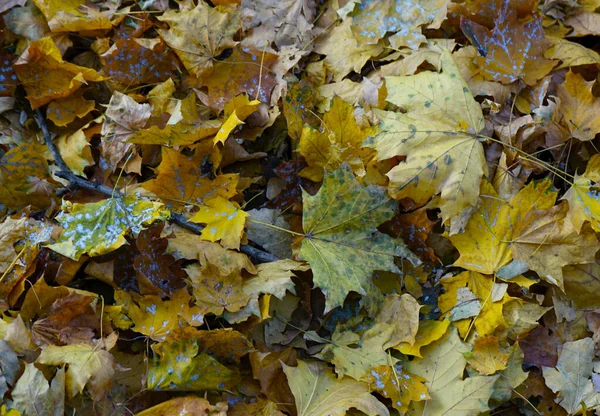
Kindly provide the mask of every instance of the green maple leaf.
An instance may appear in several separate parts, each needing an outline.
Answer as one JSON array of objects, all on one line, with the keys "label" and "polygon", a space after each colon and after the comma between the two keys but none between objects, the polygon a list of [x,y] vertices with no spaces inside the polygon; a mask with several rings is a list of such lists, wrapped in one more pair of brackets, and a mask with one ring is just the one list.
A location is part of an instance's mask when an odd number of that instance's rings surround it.
[{"label": "green maple leaf", "polygon": [[388,199],[383,188],[374,186],[362,187],[356,179],[348,165],[344,164],[340,169],[325,175],[322,187],[316,195],[312,196],[303,190],[303,202],[304,206],[303,225],[305,236],[301,248],[301,254],[310,264],[313,271],[315,285],[322,289],[326,296],[326,305],[325,312],[343,304],[345,297],[350,291],[354,291],[366,297],[371,297],[376,290],[371,280],[371,274],[376,270],[381,270],[401,273],[394,263],[394,256],[408,258],[414,265],[419,263],[417,257],[407,249],[402,240],[393,238],[377,231],[376,227],[393,217],[398,202]]}]

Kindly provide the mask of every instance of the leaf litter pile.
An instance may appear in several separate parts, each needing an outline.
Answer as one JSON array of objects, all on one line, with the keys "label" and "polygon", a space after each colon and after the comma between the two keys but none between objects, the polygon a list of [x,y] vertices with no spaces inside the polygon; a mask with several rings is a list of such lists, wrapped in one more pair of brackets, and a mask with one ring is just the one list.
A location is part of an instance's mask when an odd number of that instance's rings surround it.
[{"label": "leaf litter pile", "polygon": [[138,0],[3,0],[0,11],[0,415],[360,415],[549,415],[592,414],[600,409],[600,250],[600,41],[600,0],[347,0]]}]

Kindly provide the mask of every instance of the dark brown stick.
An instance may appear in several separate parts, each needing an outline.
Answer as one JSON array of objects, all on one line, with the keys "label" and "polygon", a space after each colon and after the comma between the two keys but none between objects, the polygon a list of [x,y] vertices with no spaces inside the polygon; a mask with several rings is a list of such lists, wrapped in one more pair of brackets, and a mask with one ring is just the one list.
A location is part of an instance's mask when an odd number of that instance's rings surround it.
[{"label": "dark brown stick", "polygon": [[[59,169],[55,174],[59,177],[69,181],[71,186],[97,192],[110,197],[123,197],[124,194],[105,185],[95,182],[90,181],[82,177],[75,175],[66,164],[55,144],[53,142],[47,126],[46,119],[44,114],[39,108],[35,110],[35,119],[43,134],[45,143],[50,150]],[[249,245],[241,245],[240,251],[250,257],[254,262],[259,263],[271,262],[279,260],[276,256]],[[175,213],[171,213],[170,221],[180,226],[199,235],[205,227],[188,221],[183,214]]]}]

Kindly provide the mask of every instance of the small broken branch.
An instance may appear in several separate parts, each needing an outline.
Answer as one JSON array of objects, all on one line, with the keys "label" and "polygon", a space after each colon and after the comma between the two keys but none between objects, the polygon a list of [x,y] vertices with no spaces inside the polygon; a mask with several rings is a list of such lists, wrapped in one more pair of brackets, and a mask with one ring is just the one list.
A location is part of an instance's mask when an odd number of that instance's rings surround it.
[{"label": "small broken branch", "polygon": [[[103,194],[110,197],[122,197],[126,195],[107,186],[76,175],[70,169],[66,164],[58,149],[52,140],[46,121],[44,113],[38,108],[35,111],[34,117],[43,134],[45,143],[50,150],[59,169],[55,174],[59,177],[68,181],[71,187],[91,190]],[[240,251],[250,257],[254,262],[259,263],[271,262],[279,260],[276,256],[249,245],[241,244]],[[197,234],[200,234],[205,227],[188,221],[183,214],[176,213],[172,213],[169,221]]]}]

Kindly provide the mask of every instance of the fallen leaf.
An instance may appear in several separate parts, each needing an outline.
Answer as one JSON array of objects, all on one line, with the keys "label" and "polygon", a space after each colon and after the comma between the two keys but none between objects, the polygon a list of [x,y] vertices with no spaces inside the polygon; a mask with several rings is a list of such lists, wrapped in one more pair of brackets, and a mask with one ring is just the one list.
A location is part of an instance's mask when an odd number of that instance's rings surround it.
[{"label": "fallen leaf", "polygon": [[88,82],[95,82],[104,81],[103,77],[94,70],[76,65],[63,60],[59,49],[51,38],[46,37],[39,40],[32,42],[26,50],[13,65],[14,70],[26,90],[28,99],[34,109],[57,99],[67,97]]},{"label": "fallen leaf", "polygon": [[169,214],[160,203],[146,201],[139,199],[134,195],[129,195],[122,198],[110,198],[99,202],[83,204],[64,202],[63,210],[57,217],[64,230],[60,237],[55,243],[48,245],[49,248],[74,260],[78,260],[84,254],[95,256],[107,253],[116,249],[126,243],[125,236],[129,231],[137,235],[144,226],[156,220],[163,220],[168,218]]},{"label": "fallen leaf", "polygon": [[290,387],[295,398],[298,416],[344,416],[348,408],[355,408],[369,415],[389,415],[388,411],[383,404],[370,394],[367,384],[347,378],[337,379],[325,364],[316,362],[305,362],[298,359],[298,366],[293,368],[283,364],[283,370],[287,376]]},{"label": "fallen leaf", "polygon": [[227,48],[231,48],[237,43],[233,40],[233,36],[240,26],[238,13],[223,13],[202,1],[195,8],[185,11],[178,11],[170,10],[159,17],[160,21],[165,22],[170,26],[169,30],[159,29],[159,33],[166,43],[173,48],[185,66],[192,74],[199,76],[213,65],[213,60]]},{"label": "fallen leaf", "polygon": [[397,156],[406,156],[406,160],[395,167],[387,174],[390,180],[390,193],[397,199],[410,197],[419,205],[424,205],[434,196],[441,193],[440,205],[444,222],[450,220],[452,234],[463,228],[477,202],[479,184],[484,173],[485,160],[482,146],[477,136],[485,125],[479,104],[474,100],[449,52],[445,51],[441,57],[442,73],[424,72],[417,75],[405,77],[386,77],[386,87],[388,91],[388,101],[403,108],[407,113],[397,113],[374,110],[382,121],[379,127],[380,133],[364,142],[377,150],[379,160],[388,159]]},{"label": "fallen leaf", "polygon": [[382,189],[374,186],[361,187],[347,164],[342,166],[331,174],[325,174],[323,186],[315,196],[310,196],[307,192],[303,193],[304,212],[303,225],[305,236],[302,242],[301,254],[310,264],[313,270],[315,284],[326,293],[326,311],[342,305],[347,294],[352,290],[364,296],[371,296],[372,291],[376,291],[370,277],[374,270],[383,270],[400,272],[393,262],[394,256],[406,258],[417,264],[419,260],[405,247],[402,241],[378,232],[375,227],[392,217],[396,203],[386,197]]}]

